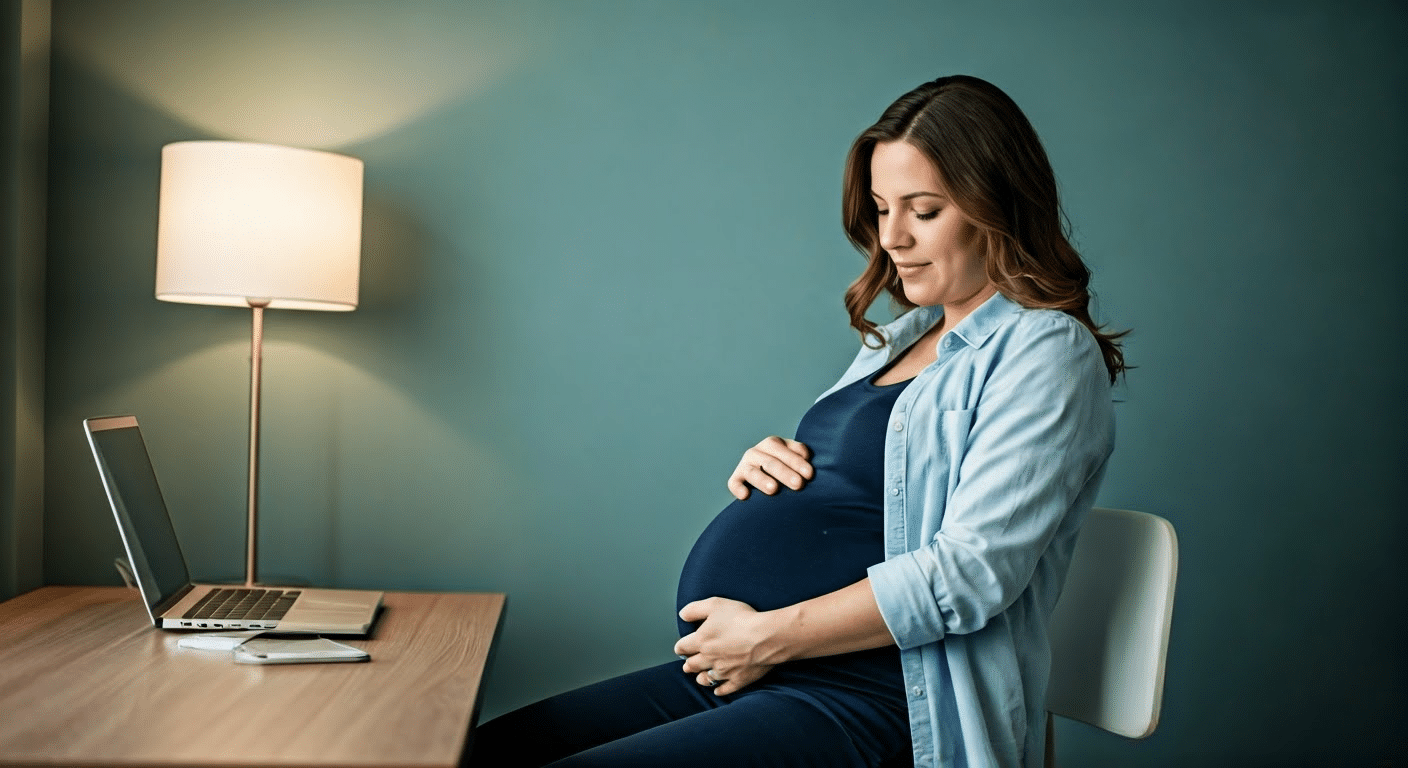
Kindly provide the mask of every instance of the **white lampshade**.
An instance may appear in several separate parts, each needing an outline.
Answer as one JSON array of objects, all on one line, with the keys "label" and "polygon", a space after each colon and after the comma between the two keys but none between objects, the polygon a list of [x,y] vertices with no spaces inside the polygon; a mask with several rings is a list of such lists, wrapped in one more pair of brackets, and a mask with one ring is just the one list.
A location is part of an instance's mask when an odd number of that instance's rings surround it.
[{"label": "white lampshade", "polygon": [[349,311],[357,306],[361,239],[363,162],[355,158],[326,152],[262,144],[216,141],[190,141],[165,145],[162,155],[155,297],[164,301],[244,307],[267,301],[267,307]]}]

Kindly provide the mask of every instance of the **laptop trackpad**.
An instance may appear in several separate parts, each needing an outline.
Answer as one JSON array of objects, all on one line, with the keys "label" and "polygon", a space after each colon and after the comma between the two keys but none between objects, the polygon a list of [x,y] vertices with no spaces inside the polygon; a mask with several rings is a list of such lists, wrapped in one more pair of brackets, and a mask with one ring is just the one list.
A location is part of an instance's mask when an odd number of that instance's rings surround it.
[{"label": "laptop trackpad", "polygon": [[303,589],[299,599],[279,623],[275,631],[280,632],[299,631],[344,632],[360,634],[367,631],[384,594],[372,591]]}]

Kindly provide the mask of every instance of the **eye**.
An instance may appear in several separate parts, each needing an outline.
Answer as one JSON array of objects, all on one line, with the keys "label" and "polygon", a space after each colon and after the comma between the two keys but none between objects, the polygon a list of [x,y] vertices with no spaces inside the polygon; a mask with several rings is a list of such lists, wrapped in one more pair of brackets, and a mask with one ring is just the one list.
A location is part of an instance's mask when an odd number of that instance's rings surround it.
[{"label": "eye", "polygon": [[926,221],[934,219],[938,215],[940,211],[936,209],[933,211],[925,213],[916,212],[916,218],[920,220]]},{"label": "eye", "polygon": [[880,216],[885,216],[889,213],[888,212],[887,210],[877,210],[877,215]]}]

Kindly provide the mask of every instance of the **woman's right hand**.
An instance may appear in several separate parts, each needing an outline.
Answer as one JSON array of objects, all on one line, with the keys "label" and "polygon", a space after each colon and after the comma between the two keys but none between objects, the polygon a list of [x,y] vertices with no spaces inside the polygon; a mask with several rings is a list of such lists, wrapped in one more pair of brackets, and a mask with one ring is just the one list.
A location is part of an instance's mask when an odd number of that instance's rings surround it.
[{"label": "woman's right hand", "polygon": [[770,436],[746,451],[727,482],[730,491],[738,500],[746,500],[750,494],[750,487],[760,490],[767,495],[773,495],[784,485],[794,490],[800,490],[814,475],[814,469],[809,461],[812,453],[807,446],[797,441],[776,436]]}]

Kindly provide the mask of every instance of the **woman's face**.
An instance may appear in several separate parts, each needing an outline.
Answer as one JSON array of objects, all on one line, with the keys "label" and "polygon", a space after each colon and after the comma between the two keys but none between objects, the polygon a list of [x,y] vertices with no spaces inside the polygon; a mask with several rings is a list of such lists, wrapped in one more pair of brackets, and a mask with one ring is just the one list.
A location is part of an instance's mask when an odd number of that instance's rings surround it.
[{"label": "woman's face", "polygon": [[984,255],[977,252],[978,230],[947,196],[936,167],[923,153],[906,141],[876,143],[871,160],[872,193],[877,207],[880,244],[897,268],[906,299],[919,306],[944,305],[949,327],[992,295],[996,290],[987,277]]}]

